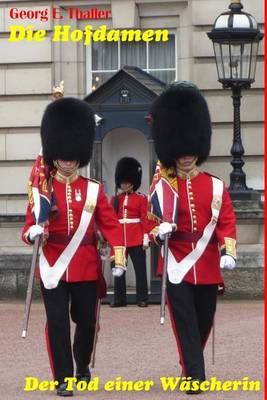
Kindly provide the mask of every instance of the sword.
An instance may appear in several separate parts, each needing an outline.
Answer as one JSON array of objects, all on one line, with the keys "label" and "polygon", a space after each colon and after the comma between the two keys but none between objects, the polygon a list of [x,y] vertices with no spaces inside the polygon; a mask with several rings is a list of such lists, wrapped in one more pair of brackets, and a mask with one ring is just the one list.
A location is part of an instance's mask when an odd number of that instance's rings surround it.
[{"label": "sword", "polygon": [[168,255],[168,248],[169,234],[165,235],[164,244],[164,263],[163,268],[162,283],[161,298],[160,317],[160,324],[163,325],[165,320],[165,313],[166,295],[166,291],[167,275]]},{"label": "sword", "polygon": [[41,235],[38,235],[35,240],[34,243],[33,249],[33,253],[30,270],[29,278],[26,297],[24,313],[23,320],[22,329],[22,333],[21,337],[26,338],[28,327],[29,318],[32,299],[33,292],[34,278],[38,255],[39,247],[40,245]]},{"label": "sword", "polygon": [[96,322],[94,338],[92,354],[91,359],[91,368],[94,368],[95,366],[96,347],[96,346],[98,339],[99,323],[100,317],[101,299],[99,298],[97,303],[96,316]]},{"label": "sword", "polygon": [[[101,304],[101,300],[102,299],[98,298],[96,309],[96,321],[94,338],[93,345],[91,360],[91,368],[94,368],[95,366],[96,351],[96,347],[98,339],[98,334],[100,325],[99,320],[100,322],[100,314]],[[102,259],[102,275],[104,272],[105,263],[106,259]]]}]

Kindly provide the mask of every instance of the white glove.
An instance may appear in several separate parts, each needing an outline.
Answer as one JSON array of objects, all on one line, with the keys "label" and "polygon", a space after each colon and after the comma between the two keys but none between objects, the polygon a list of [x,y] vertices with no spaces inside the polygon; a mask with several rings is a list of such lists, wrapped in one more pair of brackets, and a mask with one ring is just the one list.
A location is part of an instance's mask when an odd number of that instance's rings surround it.
[{"label": "white glove", "polygon": [[162,222],[159,226],[158,236],[160,240],[164,240],[166,234],[171,233],[173,230],[173,225],[171,223],[165,222],[163,224]]},{"label": "white glove", "polygon": [[112,275],[115,277],[121,277],[123,274],[124,273],[124,269],[119,266],[114,266],[116,267],[112,268]]},{"label": "white glove", "polygon": [[232,270],[236,267],[236,263],[235,259],[231,256],[227,255],[222,255],[220,261],[220,268],[223,269],[223,268],[227,269]]},{"label": "white glove", "polygon": [[29,230],[28,237],[30,241],[34,241],[35,239],[38,235],[42,235],[44,231],[44,228],[42,226],[35,224],[37,225],[32,225]]}]

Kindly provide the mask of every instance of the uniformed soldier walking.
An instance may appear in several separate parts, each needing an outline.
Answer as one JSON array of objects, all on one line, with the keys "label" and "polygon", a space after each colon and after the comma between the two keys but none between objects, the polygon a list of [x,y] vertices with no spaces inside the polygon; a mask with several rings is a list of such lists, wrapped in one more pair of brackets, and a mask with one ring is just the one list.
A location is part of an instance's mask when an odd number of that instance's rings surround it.
[{"label": "uniformed soldier walking", "polygon": [[[55,101],[46,108],[41,125],[41,135],[44,161],[49,168],[49,177],[43,185],[43,191],[52,193],[57,212],[47,222],[45,236],[39,262],[42,293],[47,317],[46,336],[49,357],[54,379],[58,381],[57,394],[61,396],[72,396],[74,392],[66,390],[67,386],[63,379],[74,376],[74,369],[72,351],[75,360],[77,381],[90,382],[89,366],[95,331],[95,314],[97,299],[100,295],[100,284],[103,280],[97,250],[95,232],[97,227],[112,245],[115,251],[115,271],[125,270],[125,263],[122,226],[118,222],[116,215],[106,196],[100,183],[80,176],[78,169],[87,165],[91,157],[95,127],[94,115],[86,102],[73,98],[63,98]],[[33,243],[37,235],[44,233],[44,227],[36,224],[30,204],[27,210],[25,226],[23,230],[23,240],[28,244]],[[72,348],[70,333],[70,316],[75,325],[74,343]]]},{"label": "uniformed soldier walking", "polygon": [[[210,150],[211,132],[211,121],[206,101],[196,86],[188,82],[176,82],[160,95],[152,106],[151,114],[152,132],[156,150],[160,163],[152,187],[152,196],[157,195],[164,207],[171,198],[171,192],[177,195],[177,215],[175,221],[170,219],[157,223],[151,235],[157,243],[162,244],[166,235],[170,235],[169,242],[167,275],[167,300],[184,376],[191,378],[193,383],[187,394],[200,393],[199,384],[206,379],[203,352],[213,324],[219,285],[223,285],[221,268],[232,269],[236,266],[236,222],[229,194],[224,184],[220,179],[200,170],[199,166],[207,159]],[[162,178],[165,183],[161,194],[157,193],[157,183]],[[161,255],[159,265],[159,273],[162,274],[163,259]]]},{"label": "uniformed soldier walking", "polygon": [[[141,184],[142,174],[142,168],[140,163],[135,159],[131,157],[124,157],[118,161],[115,173],[115,177],[116,191],[121,189],[121,193],[116,195],[110,200],[115,210],[120,223],[123,228],[124,242],[126,249],[126,259],[129,255],[134,265],[136,280],[136,301],[139,307],[146,307],[148,304],[148,293],[146,263],[146,250],[149,245],[147,229],[147,206],[148,208],[147,196],[137,191]],[[114,281],[114,300],[111,304],[111,307],[122,307],[127,305],[126,290],[126,275],[124,271],[121,276],[115,276]]]}]

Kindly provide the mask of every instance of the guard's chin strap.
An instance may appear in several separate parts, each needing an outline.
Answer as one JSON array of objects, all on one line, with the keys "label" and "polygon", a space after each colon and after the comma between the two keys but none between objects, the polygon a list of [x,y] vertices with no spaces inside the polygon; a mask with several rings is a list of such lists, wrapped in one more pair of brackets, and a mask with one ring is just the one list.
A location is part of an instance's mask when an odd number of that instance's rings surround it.
[{"label": "guard's chin strap", "polygon": [[[62,176],[60,177],[67,178],[71,178],[76,175],[79,167],[79,163],[77,162],[75,166],[71,169],[65,170],[60,166],[57,160],[56,159],[53,163],[57,170],[57,173]],[[66,173],[70,174],[71,175],[66,175]]]},{"label": "guard's chin strap", "polygon": [[180,178],[185,179],[190,179],[196,176],[199,172],[198,168],[194,165],[192,169],[191,170],[187,172],[179,168],[176,169],[177,174]]}]

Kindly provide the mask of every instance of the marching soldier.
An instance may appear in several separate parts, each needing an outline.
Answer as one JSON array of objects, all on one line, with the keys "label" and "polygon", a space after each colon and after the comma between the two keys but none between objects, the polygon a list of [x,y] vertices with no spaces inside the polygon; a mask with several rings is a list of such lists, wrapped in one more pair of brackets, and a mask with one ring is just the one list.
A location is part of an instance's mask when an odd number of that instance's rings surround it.
[{"label": "marching soldier", "polygon": [[[95,232],[96,226],[115,249],[115,271],[124,271],[125,265],[122,228],[111,205],[109,204],[101,184],[95,181],[80,176],[78,169],[87,165],[91,157],[94,137],[95,123],[94,116],[89,106],[83,101],[73,98],[63,98],[53,102],[46,108],[41,125],[41,134],[44,162],[49,168],[49,176],[42,186],[45,195],[50,191],[54,212],[47,224],[39,261],[41,287],[47,318],[46,334],[47,348],[54,379],[58,381],[57,394],[61,396],[72,396],[74,392],[66,390],[67,384],[63,379],[73,376],[74,370],[72,352],[75,360],[77,381],[90,382],[90,373],[89,366],[95,331],[95,313],[97,300],[103,281],[97,250]],[[33,243],[37,235],[43,234],[44,227],[36,224],[32,212],[32,204],[27,208],[26,221],[22,236],[27,245]],[[70,334],[70,317],[76,325],[72,349]],[[44,196],[40,196],[40,204],[34,203],[34,207],[43,207]]]},{"label": "marching soldier", "polygon": [[[111,203],[116,211],[119,221],[123,228],[124,242],[126,249],[126,258],[129,254],[133,263],[136,279],[136,301],[139,307],[147,307],[148,303],[148,294],[146,264],[146,250],[149,245],[147,230],[147,197],[137,191],[141,184],[142,172],[142,168],[140,164],[136,159],[129,157],[124,157],[118,161],[116,168],[115,175],[116,193],[119,188],[122,191],[111,199]],[[114,281],[114,301],[110,307],[122,307],[127,305],[126,294],[126,275],[123,270],[122,276],[115,276]]]},{"label": "marching soldier", "polygon": [[[173,199],[172,193],[176,194],[178,207],[173,214],[177,213],[175,220],[162,218],[150,234],[159,245],[169,236],[167,275],[167,297],[172,326],[176,340],[184,376],[191,378],[190,388],[186,393],[191,394],[200,393],[199,385],[205,378],[205,372],[203,351],[213,324],[217,298],[218,286],[223,284],[221,268],[232,269],[236,266],[236,221],[228,191],[220,179],[200,170],[199,166],[207,159],[210,150],[211,130],[211,122],[206,101],[196,86],[188,82],[176,82],[160,95],[152,106],[151,113],[152,132],[156,150],[160,163],[152,187],[151,196],[157,196],[164,208]],[[161,177],[163,181],[161,195],[157,184]],[[163,262],[160,256],[159,272],[161,275]]]}]

